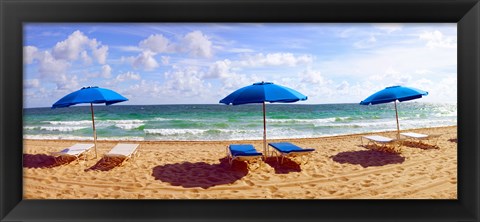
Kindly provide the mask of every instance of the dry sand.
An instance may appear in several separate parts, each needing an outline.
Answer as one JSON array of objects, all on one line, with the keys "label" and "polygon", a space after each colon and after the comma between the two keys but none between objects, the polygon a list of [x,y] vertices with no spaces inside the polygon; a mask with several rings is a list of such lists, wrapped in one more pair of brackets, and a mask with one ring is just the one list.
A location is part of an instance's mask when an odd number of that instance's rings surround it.
[{"label": "dry sand", "polygon": [[[409,130],[415,132],[430,134],[443,134],[438,140],[438,148],[418,144],[410,142],[404,145],[400,154],[375,151],[361,146],[360,139],[361,134],[331,137],[307,139],[269,140],[269,142],[288,141],[305,148],[317,149],[307,160],[298,158],[286,159],[282,165],[278,164],[274,158],[250,163],[236,162],[230,167],[226,158],[226,145],[233,143],[249,143],[254,145],[258,151],[262,152],[262,141],[209,141],[205,142],[179,141],[141,141],[138,150],[138,157],[128,161],[122,166],[117,166],[117,161],[101,162],[101,156],[119,142],[128,143],[124,141],[98,141],[98,156],[96,160],[92,151],[87,157],[87,161],[75,161],[56,164],[50,152],[59,151],[80,141],[34,140],[24,140],[24,199],[31,199],[265,199],[450,199],[457,199],[457,127],[440,127],[436,128]],[[394,138],[395,132],[376,133]]]}]

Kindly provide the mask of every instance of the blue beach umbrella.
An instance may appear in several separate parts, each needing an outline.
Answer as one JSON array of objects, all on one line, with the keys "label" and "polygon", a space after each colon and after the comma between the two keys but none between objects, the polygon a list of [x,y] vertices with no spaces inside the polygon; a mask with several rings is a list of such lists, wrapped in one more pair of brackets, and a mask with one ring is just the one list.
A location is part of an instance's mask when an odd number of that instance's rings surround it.
[{"label": "blue beach umbrella", "polygon": [[51,109],[68,107],[73,105],[86,103],[90,103],[90,106],[92,118],[93,133],[95,146],[95,156],[97,159],[97,154],[96,147],[97,139],[95,126],[93,104],[105,103],[107,106],[116,103],[121,102],[129,100],[128,99],[117,93],[109,89],[101,88],[95,86],[92,87],[84,87],[80,89],[65,96],[52,105]]},{"label": "blue beach umbrella", "polygon": [[370,104],[374,105],[378,104],[394,102],[395,106],[396,119],[397,125],[397,138],[399,138],[400,128],[399,130],[398,114],[396,101],[398,100],[400,102],[416,99],[422,98],[422,96],[428,95],[428,92],[414,88],[401,86],[391,86],[375,93],[364,100],[360,102],[360,105],[370,105]]},{"label": "blue beach umbrella", "polygon": [[228,105],[238,105],[254,103],[263,103],[263,122],[264,128],[263,141],[264,155],[267,151],[266,140],[266,111],[265,102],[276,103],[290,103],[302,100],[307,100],[307,96],[304,95],[294,90],[289,88],[269,82],[259,82],[252,85],[241,88],[233,92],[218,102]]}]

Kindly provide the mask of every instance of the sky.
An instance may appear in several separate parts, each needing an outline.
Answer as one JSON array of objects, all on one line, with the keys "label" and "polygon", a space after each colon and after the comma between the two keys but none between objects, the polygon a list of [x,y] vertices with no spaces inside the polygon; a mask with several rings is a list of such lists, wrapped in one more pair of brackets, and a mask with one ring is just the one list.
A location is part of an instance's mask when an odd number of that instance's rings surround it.
[{"label": "sky", "polygon": [[49,107],[65,95],[86,86],[97,86],[114,90],[130,100],[120,105],[187,104],[217,104],[223,98],[237,89],[260,81],[271,82],[297,90],[309,98],[301,104],[358,103],[377,91],[389,86],[400,85],[418,88],[430,93],[420,101],[439,103],[457,103],[457,23],[392,24],[388,23],[374,24],[360,23],[146,23],[25,23],[24,28],[23,50],[24,78],[24,108]]}]

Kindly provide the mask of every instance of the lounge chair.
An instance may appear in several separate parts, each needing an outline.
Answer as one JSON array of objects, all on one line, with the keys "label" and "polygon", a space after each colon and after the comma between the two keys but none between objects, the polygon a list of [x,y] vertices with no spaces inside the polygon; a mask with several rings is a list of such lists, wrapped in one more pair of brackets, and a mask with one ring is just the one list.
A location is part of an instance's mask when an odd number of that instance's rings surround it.
[{"label": "lounge chair", "polygon": [[422,140],[432,140],[434,139],[435,141],[433,145],[434,146],[436,147],[438,142],[438,138],[442,135],[440,134],[434,134],[430,135],[417,133],[411,132],[404,132],[406,133],[401,133],[401,135],[409,139],[417,140],[419,142]]},{"label": "lounge chair", "polygon": [[260,158],[264,155],[255,149],[253,145],[249,144],[232,144],[228,146],[227,147],[227,157],[229,161],[230,165],[232,165],[233,161],[234,160],[245,161],[249,161],[253,159]]},{"label": "lounge chair", "polygon": [[[364,139],[368,140],[366,146],[372,144],[380,146],[381,149],[379,150],[384,150],[384,149],[388,150],[392,150],[395,151],[395,149],[399,149],[402,144],[403,139],[394,139],[378,135],[369,135],[367,136],[362,136],[361,138],[362,146],[364,146],[363,138]],[[393,149],[389,149],[388,145],[391,145]]]},{"label": "lounge chair", "polygon": [[277,143],[269,143],[269,146],[273,147],[275,150],[277,161],[278,163],[278,158],[281,157],[281,164],[283,164],[283,161],[285,157],[292,157],[303,156],[311,153],[316,150],[315,149],[309,148],[302,148],[298,146],[288,142],[281,142]]},{"label": "lounge chair", "polygon": [[120,164],[121,165],[123,165],[124,162],[129,159],[133,159],[134,156],[137,155],[137,149],[139,145],[140,144],[124,144],[120,143],[122,144],[118,144],[109,151],[108,153],[104,154],[104,159],[119,157],[119,158],[123,158]]},{"label": "lounge chair", "polygon": [[[51,152],[51,156],[52,155],[61,159],[68,157],[74,157],[77,161],[78,162],[79,161],[79,157],[84,154],[85,158],[84,160],[86,160],[86,153],[91,150],[94,146],[94,144],[90,144],[79,143],[75,144],[58,152]],[[54,161],[58,162],[56,157]]]}]

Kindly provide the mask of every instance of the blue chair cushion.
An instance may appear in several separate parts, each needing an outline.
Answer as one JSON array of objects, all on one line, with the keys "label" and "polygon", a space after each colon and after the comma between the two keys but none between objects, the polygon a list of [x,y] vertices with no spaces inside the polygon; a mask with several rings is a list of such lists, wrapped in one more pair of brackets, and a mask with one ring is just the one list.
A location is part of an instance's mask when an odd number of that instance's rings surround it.
[{"label": "blue chair cushion", "polygon": [[306,148],[302,148],[291,143],[285,142],[282,142],[278,143],[269,143],[269,145],[273,147],[279,151],[283,153],[300,152],[310,152],[315,150],[316,149]]},{"label": "blue chair cushion", "polygon": [[255,156],[262,155],[262,153],[257,152],[254,147],[253,145],[247,144],[231,144],[233,145],[229,145],[229,149],[233,157],[234,156]]}]

